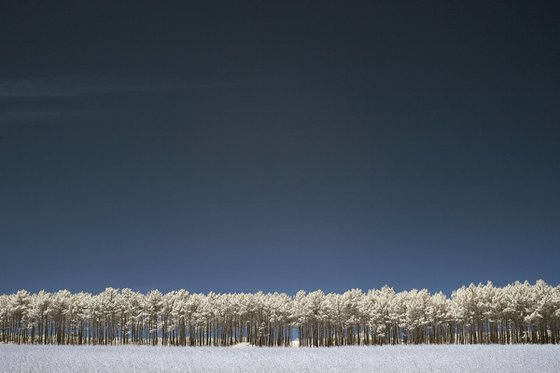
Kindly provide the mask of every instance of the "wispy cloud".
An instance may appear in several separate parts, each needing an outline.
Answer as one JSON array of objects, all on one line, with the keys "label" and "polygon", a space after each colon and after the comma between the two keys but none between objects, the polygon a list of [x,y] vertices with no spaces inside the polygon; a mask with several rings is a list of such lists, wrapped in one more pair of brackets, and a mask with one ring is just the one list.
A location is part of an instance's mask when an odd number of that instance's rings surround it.
[{"label": "wispy cloud", "polygon": [[[25,123],[29,122],[38,123],[47,121],[60,120],[64,121],[71,120],[89,118],[100,118],[99,110],[79,108],[58,108],[46,109],[24,108],[18,109],[0,109],[0,123]],[[114,109],[104,112],[106,116],[108,112],[112,115],[126,115],[135,112],[122,109]]]},{"label": "wispy cloud", "polygon": [[140,81],[110,78],[94,76],[63,76],[61,77],[38,78],[19,80],[0,80],[0,97],[26,98],[39,97],[57,97],[87,95],[112,94],[156,91],[195,88],[204,88],[249,85],[255,85],[255,83],[239,83],[223,82],[193,83],[162,81]]},{"label": "wispy cloud", "polygon": [[44,110],[27,109],[23,110],[0,110],[0,122],[22,122],[42,120],[46,120],[77,117],[83,116],[83,111],[81,112],[70,110]]}]

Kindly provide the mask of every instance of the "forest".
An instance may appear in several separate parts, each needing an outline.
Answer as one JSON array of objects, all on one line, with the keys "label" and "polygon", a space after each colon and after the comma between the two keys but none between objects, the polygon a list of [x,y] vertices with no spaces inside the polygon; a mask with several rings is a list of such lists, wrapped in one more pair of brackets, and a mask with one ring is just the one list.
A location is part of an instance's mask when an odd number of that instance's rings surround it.
[{"label": "forest", "polygon": [[191,293],[185,289],[163,293],[155,289],[145,294],[126,288],[122,289],[108,288],[98,294],[84,292],[72,293],[67,290],[31,293],[23,289],[12,294],[0,295],[0,341],[4,343],[25,344],[92,345],[123,345],[228,346],[243,343],[259,346],[293,346],[296,339],[299,346],[316,346],[422,344],[560,344],[560,285],[554,287],[539,279],[534,284],[517,282],[498,288],[491,283],[465,286],[453,291],[450,298],[440,292],[432,294],[426,289],[397,292],[389,286],[366,291],[354,289],[341,293],[325,293],[320,290],[311,292],[299,291],[294,296],[283,293]]}]

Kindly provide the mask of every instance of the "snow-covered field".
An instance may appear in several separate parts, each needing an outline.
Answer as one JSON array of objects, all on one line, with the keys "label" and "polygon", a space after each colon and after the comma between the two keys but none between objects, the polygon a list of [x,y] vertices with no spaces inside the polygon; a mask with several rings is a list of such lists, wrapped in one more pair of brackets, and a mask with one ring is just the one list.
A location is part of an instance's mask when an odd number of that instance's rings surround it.
[{"label": "snow-covered field", "polygon": [[560,372],[560,345],[487,345],[445,346],[438,345],[314,348],[261,348],[244,346],[239,348],[231,347],[194,347],[102,346],[60,346],[0,345],[0,372],[7,372],[208,372],[434,372]]}]

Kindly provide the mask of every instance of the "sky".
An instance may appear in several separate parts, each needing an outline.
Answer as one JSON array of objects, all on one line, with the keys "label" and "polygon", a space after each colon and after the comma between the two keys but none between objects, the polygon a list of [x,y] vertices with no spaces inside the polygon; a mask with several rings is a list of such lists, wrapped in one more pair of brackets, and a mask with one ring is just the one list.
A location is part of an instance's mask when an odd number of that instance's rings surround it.
[{"label": "sky", "polygon": [[87,2],[1,1],[0,15],[0,293],[63,289],[97,292],[108,286],[119,288],[229,292],[321,290],[341,292],[352,288],[373,289],[388,284],[399,290],[421,288],[448,293],[464,284],[492,281],[498,286],[515,281],[543,279],[553,285],[560,283],[560,11],[558,1],[281,1],[222,1],[96,1]]}]

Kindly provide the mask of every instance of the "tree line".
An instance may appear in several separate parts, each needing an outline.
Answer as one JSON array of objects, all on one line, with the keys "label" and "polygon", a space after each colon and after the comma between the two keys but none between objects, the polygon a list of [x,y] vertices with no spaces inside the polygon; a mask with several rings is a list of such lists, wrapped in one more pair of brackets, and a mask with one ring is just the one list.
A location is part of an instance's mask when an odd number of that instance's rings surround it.
[{"label": "tree line", "polygon": [[341,294],[318,291],[309,292],[299,291],[293,296],[283,293],[191,293],[185,290],[172,291],[164,294],[156,289],[145,294],[128,289],[108,288],[96,295],[86,292],[72,293],[66,290],[32,293],[23,289],[13,294],[0,295],[0,341],[5,343],[34,344],[108,345],[122,344],[193,346],[228,346],[240,343],[248,343],[258,346],[291,346],[296,339],[300,346],[378,345],[391,344],[473,344],[560,343],[560,286],[552,287],[540,279],[534,284],[517,282],[501,287],[495,287],[492,283],[464,286],[454,291],[449,299],[441,292],[432,294],[425,289],[396,292],[393,288],[387,286],[367,291],[352,289]]}]

